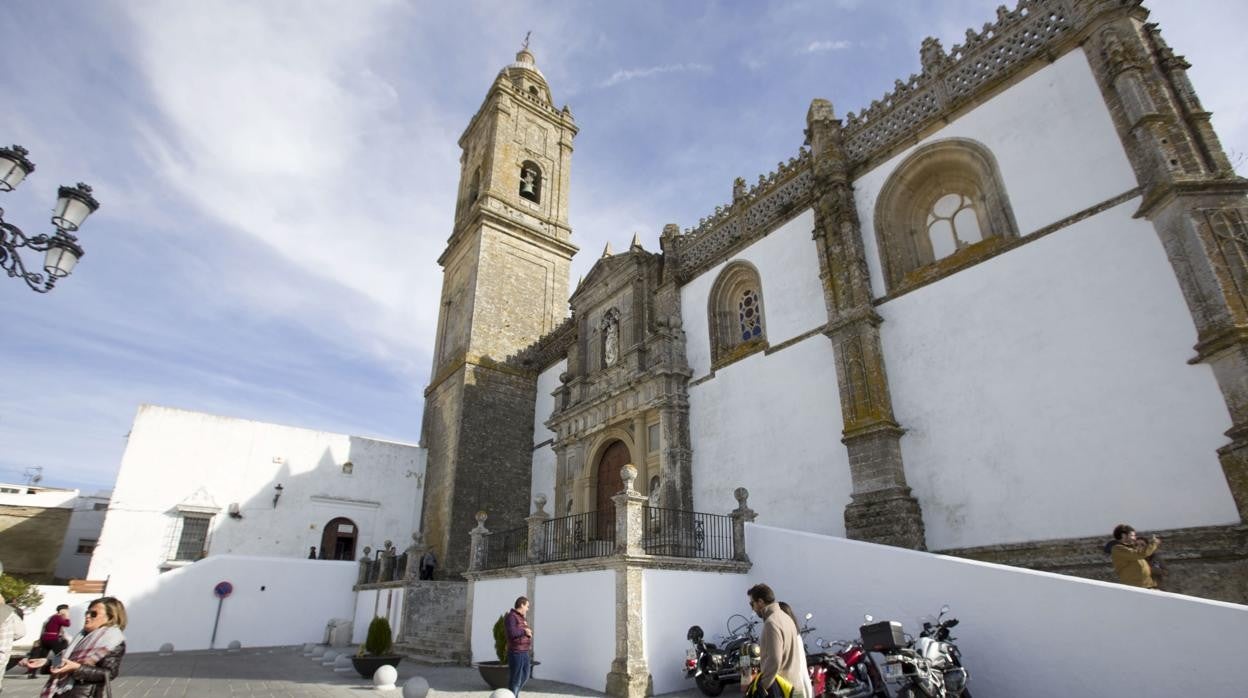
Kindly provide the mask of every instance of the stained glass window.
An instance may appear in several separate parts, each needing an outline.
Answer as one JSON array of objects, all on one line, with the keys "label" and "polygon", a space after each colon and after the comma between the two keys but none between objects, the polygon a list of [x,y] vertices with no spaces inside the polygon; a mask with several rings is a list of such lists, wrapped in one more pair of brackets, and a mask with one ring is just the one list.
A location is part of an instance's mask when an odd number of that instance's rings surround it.
[{"label": "stained glass window", "polygon": [[748,288],[741,292],[738,302],[738,322],[741,341],[748,341],[761,336],[762,332],[760,306],[757,291],[752,288]]}]

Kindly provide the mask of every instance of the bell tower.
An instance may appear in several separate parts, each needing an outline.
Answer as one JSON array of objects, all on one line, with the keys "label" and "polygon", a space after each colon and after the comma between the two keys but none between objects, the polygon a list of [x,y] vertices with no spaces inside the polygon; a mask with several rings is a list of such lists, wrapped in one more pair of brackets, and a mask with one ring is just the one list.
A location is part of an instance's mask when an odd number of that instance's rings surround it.
[{"label": "bell tower", "polygon": [[422,523],[425,539],[443,563],[439,575],[455,579],[467,567],[470,531],[477,510],[487,511],[492,531],[520,526],[528,515],[535,383],[533,377],[506,364],[506,359],[556,327],[565,318],[570,260],[575,253],[567,214],[570,159],[577,128],[568,107],[554,108],[549,86],[527,46],[527,40],[513,63],[503,67],[459,140],[461,172],[453,230],[438,263],[444,268],[441,302],[430,383],[426,390],[421,442],[428,449]]}]

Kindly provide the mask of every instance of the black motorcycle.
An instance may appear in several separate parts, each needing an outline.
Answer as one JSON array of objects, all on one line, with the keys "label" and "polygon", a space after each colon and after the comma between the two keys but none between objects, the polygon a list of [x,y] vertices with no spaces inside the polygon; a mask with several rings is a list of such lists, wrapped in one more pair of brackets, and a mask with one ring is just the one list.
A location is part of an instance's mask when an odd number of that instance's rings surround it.
[{"label": "black motorcycle", "polygon": [[694,645],[688,652],[684,667],[687,678],[694,678],[699,689],[704,695],[714,698],[723,692],[725,685],[740,682],[739,661],[741,650],[747,643],[758,642],[754,630],[760,621],[751,620],[740,614],[735,614],[727,620],[728,635],[722,637],[719,644],[706,642],[702,628],[696,625],[690,627],[686,638]]}]

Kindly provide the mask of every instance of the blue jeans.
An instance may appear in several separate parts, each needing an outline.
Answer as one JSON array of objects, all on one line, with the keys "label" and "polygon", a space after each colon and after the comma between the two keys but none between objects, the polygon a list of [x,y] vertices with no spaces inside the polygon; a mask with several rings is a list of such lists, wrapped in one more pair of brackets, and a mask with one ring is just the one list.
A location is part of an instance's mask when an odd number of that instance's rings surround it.
[{"label": "blue jeans", "polygon": [[531,672],[530,656],[528,652],[508,652],[509,680],[509,690],[518,698],[521,689],[530,676]]}]

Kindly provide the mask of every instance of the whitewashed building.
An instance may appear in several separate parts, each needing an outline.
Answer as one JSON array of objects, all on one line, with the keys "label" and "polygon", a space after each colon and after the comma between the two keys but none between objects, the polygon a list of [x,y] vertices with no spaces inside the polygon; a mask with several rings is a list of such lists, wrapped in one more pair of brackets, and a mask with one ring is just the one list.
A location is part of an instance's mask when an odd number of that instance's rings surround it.
[{"label": "whitewashed building", "polygon": [[320,559],[356,560],[367,546],[377,550],[390,539],[400,551],[407,546],[418,522],[424,474],[422,450],[412,445],[219,416],[147,404],[139,409],[128,441],[104,524],[91,560],[89,579],[109,581],[108,592],[130,597],[152,586],[160,573],[220,554],[305,559],[313,548]]},{"label": "whitewashed building", "polygon": [[75,500],[56,565],[55,578],[63,580],[86,578],[91,557],[102,529],[111,493],[110,491],[101,491],[90,495],[81,495]]}]

